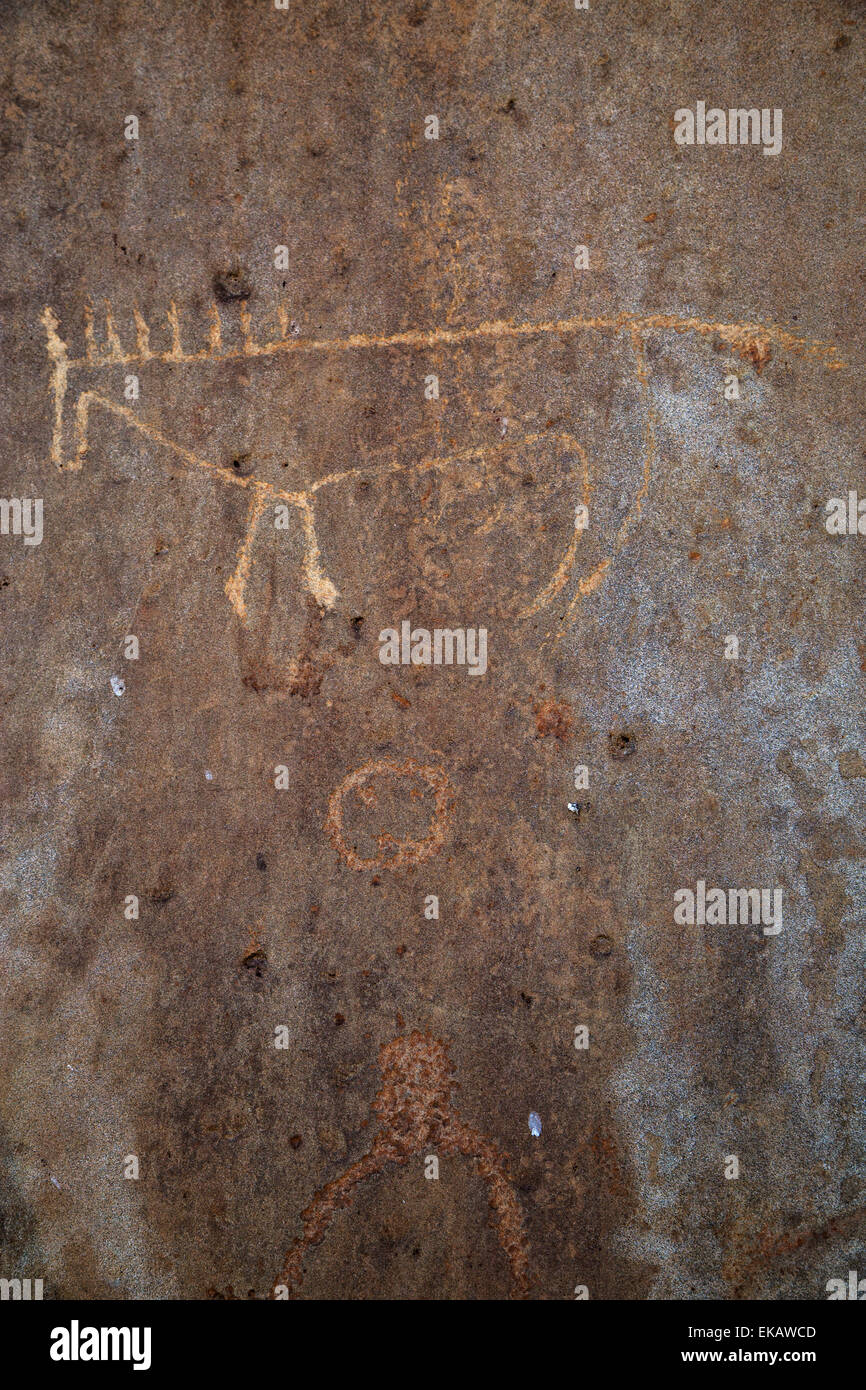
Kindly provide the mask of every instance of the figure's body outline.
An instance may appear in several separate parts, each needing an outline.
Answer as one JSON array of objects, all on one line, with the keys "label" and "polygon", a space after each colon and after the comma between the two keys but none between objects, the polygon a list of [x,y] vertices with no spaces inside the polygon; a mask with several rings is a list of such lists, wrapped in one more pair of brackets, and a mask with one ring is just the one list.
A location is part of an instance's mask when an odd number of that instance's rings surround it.
[{"label": "figure's body outline", "polygon": [[308,1250],[322,1242],[338,1210],[351,1207],[360,1185],[393,1165],[401,1166],[430,1151],[447,1156],[460,1155],[474,1159],[476,1171],[488,1187],[491,1220],[511,1269],[513,1293],[520,1298],[527,1298],[530,1286],[529,1255],[521,1210],[508,1173],[507,1158],[496,1144],[459,1118],[452,1109],[453,1069],[446,1042],[415,1030],[407,1037],[397,1037],[378,1050],[383,1083],[370,1107],[383,1121],[366,1153],[318,1191],[301,1215],[303,1232],[287,1250],[283,1266],[272,1287],[271,1298],[295,1298],[304,1279],[303,1260]]}]

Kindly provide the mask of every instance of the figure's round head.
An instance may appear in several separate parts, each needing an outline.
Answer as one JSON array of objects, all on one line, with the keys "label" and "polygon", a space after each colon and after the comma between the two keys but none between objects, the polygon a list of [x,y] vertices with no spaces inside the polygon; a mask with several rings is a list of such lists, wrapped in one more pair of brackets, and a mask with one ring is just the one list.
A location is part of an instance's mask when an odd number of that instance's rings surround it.
[{"label": "figure's round head", "polygon": [[447,1111],[455,1084],[447,1044],[429,1035],[415,1031],[407,1037],[398,1037],[380,1047],[379,1062],[383,1079],[383,1085],[373,1104],[374,1111],[389,1119],[400,1113],[409,1120],[425,1118],[430,1119]]}]

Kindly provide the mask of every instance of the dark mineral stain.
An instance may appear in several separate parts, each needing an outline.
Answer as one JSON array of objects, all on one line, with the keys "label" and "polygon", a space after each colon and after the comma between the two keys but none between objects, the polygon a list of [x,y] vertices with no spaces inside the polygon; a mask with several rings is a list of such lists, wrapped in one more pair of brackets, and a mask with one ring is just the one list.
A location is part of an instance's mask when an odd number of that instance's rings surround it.
[{"label": "dark mineral stain", "polygon": [[636,739],[633,733],[627,730],[611,731],[608,737],[608,747],[611,758],[621,760],[636,752]]},{"label": "dark mineral stain", "polygon": [[230,471],[237,476],[246,477],[250,476],[253,471],[253,463],[251,454],[245,451],[234,454],[229,465]]},{"label": "dark mineral stain", "polygon": [[213,289],[217,299],[224,303],[248,299],[252,294],[252,286],[248,276],[244,270],[239,267],[235,267],[229,270],[217,273],[213,279]]},{"label": "dark mineral stain", "polygon": [[171,900],[174,896],[174,887],[168,878],[164,874],[159,877],[156,885],[148,896],[151,902],[158,904],[162,904]]},{"label": "dark mineral stain", "polygon": [[254,975],[256,979],[261,979],[266,974],[268,967],[268,959],[265,952],[262,948],[258,947],[247,952],[243,958],[243,966]]},{"label": "dark mineral stain", "polygon": [[600,934],[594,938],[590,944],[590,952],[596,958],[604,958],[611,954],[613,947],[613,941],[608,935]]}]

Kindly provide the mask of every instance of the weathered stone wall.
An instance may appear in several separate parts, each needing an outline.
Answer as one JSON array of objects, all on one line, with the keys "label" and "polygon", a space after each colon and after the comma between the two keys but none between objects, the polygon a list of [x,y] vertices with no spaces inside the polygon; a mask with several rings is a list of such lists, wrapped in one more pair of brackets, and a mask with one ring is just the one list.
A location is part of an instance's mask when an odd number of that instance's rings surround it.
[{"label": "weathered stone wall", "polygon": [[[293,0],[287,13],[265,0],[5,0],[0,13],[2,224],[0,240],[0,471],[5,499],[43,499],[43,536],[0,535],[2,734],[1,1275],[45,1277],[47,1297],[266,1297],[276,1280],[302,1298],[574,1298],[812,1298],[866,1255],[866,1160],[863,1125],[864,537],[828,533],[826,501],[866,490],[863,450],[863,3],[533,3],[529,0]],[[675,111],[697,105],[783,111],[782,147],[677,144]],[[783,926],[677,922],[674,893],[698,885],[782,890]],[[485,628],[488,668],[380,662],[380,631]]]}]

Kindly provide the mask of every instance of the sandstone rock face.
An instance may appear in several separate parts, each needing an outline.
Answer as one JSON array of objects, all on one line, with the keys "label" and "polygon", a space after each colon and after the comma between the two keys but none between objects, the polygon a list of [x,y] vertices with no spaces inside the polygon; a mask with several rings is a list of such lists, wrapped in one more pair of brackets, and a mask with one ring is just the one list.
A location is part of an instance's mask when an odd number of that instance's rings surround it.
[{"label": "sandstone rock face", "polygon": [[[0,1277],[43,1278],[46,1298],[570,1298],[815,1298],[853,1265],[866,1239],[864,1127],[864,763],[862,246],[863,5],[784,6],[438,0],[310,1],[284,10],[266,0],[9,0],[2,8],[0,315],[2,726]],[[750,124],[711,112],[775,112],[771,141],[727,139]]]}]

